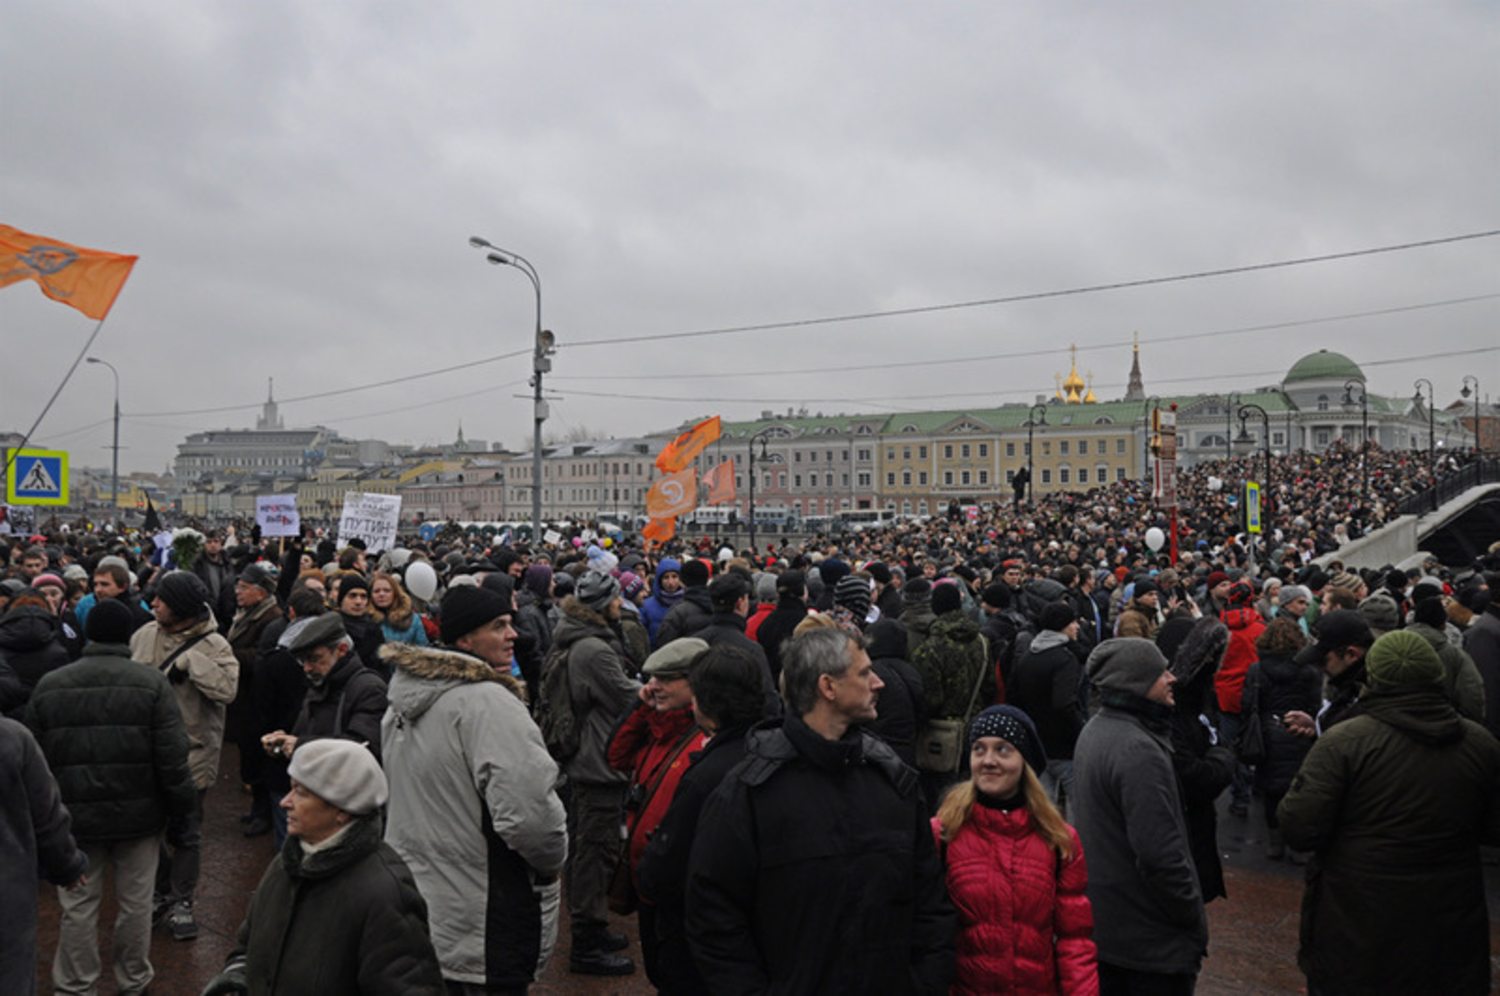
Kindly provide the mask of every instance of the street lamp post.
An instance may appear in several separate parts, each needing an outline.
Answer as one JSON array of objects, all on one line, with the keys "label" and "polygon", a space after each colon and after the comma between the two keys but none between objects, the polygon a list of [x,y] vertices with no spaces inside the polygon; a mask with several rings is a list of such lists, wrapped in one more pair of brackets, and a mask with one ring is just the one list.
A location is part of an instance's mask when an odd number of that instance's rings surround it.
[{"label": "street lamp post", "polygon": [[87,363],[102,365],[108,368],[114,377],[114,387],[112,464],[111,507],[111,521],[118,513],[118,463],[120,418],[119,395],[119,375],[115,367],[107,361],[94,357],[87,357]]},{"label": "street lamp post", "polygon": [[472,247],[491,250],[485,258],[492,264],[510,266],[523,272],[534,285],[536,304],[536,319],[533,356],[534,419],[532,500],[533,544],[541,543],[542,460],[542,427],[548,415],[548,406],[543,397],[543,374],[551,371],[551,356],[555,349],[555,338],[552,332],[543,330],[541,290],[539,274],[529,260],[519,254],[505,250],[478,236],[470,236],[469,243]]},{"label": "street lamp post", "polygon": [[1362,416],[1361,459],[1363,486],[1363,494],[1368,495],[1369,487],[1368,446],[1368,398],[1364,384],[1358,380],[1351,379],[1345,382],[1342,403],[1347,408],[1359,404]]},{"label": "street lamp post", "polygon": [[1429,427],[1429,462],[1430,490],[1433,511],[1437,508],[1435,445],[1435,422],[1434,418],[1435,390],[1431,381],[1425,378],[1418,378],[1414,383],[1415,388],[1414,403],[1420,404],[1424,402],[1423,385],[1426,387],[1426,404]]},{"label": "street lamp post", "polygon": [[1247,445],[1254,444],[1246,428],[1247,419],[1253,414],[1260,418],[1262,425],[1262,439],[1264,444],[1265,472],[1261,485],[1261,516],[1264,521],[1268,495],[1271,490],[1271,458],[1270,435],[1270,416],[1264,408],[1254,403],[1241,403],[1238,408],[1237,413],[1241,428],[1236,442]]},{"label": "street lamp post", "polygon": [[1040,424],[1045,427],[1046,423],[1047,406],[1043,404],[1035,404],[1031,409],[1028,420],[1027,469],[1027,499],[1029,504],[1034,504],[1034,494],[1035,480],[1033,467],[1034,459],[1034,430],[1040,417]]},{"label": "street lamp post", "polygon": [[1467,375],[1462,378],[1462,386],[1461,394],[1465,399],[1472,393],[1474,397],[1474,448],[1476,457],[1483,457],[1483,452],[1481,444],[1480,425],[1480,405],[1479,382],[1476,376]]},{"label": "street lamp post", "polygon": [[1232,447],[1233,442],[1232,419],[1235,411],[1235,407],[1241,399],[1237,393],[1230,393],[1225,396],[1226,412],[1226,435],[1225,439],[1226,455],[1226,463],[1233,459]]},{"label": "street lamp post", "polygon": [[767,457],[768,439],[767,430],[763,430],[751,436],[748,442],[749,462],[748,470],[749,480],[749,544],[752,552],[756,550],[756,469],[756,444],[759,443],[761,460],[765,461]]}]

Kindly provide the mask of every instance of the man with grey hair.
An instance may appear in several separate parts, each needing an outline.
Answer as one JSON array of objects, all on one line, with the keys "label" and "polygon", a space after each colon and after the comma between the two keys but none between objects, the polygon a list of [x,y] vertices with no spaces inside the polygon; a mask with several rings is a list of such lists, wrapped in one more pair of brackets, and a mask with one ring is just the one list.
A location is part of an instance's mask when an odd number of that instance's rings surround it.
[{"label": "man with grey hair", "polygon": [[887,745],[860,727],[875,717],[881,683],[859,638],[839,629],[816,629],[788,641],[782,653],[786,703],[785,718],[756,728],[747,736],[747,754],[705,803],[690,861],[686,901],[689,939],[699,971],[724,991],[944,993],[954,975],[956,924],[916,775]]}]

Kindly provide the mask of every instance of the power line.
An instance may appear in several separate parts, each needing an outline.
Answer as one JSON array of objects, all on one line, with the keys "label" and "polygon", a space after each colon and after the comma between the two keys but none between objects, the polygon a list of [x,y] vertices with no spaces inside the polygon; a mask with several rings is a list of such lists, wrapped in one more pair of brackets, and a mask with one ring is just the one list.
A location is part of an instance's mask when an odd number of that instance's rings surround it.
[{"label": "power line", "polygon": [[559,344],[559,348],[577,348],[600,345],[613,345],[808,327],[829,324],[933,313],[1095,293],[1269,270],[1373,255],[1493,237],[1500,234],[1500,229],[1350,251],[1160,277],[1085,286],[1060,290],[1028,293],[980,300],[778,322],[671,333],[649,334],[611,339],[598,339]]},{"label": "power line", "polygon": [[[553,380],[569,381],[584,380],[595,382],[604,380],[645,381],[773,376],[780,377],[962,364],[1038,357],[1058,353],[1061,347],[1046,348],[953,358],[852,365],[844,364],[832,367],[730,372],[626,374],[580,375],[554,375]],[[1332,322],[1389,315],[1500,298],[1500,294],[1494,293],[1352,313],[1209,331],[1150,337],[1140,340],[1144,344],[1153,345],[1225,336],[1281,330]],[[1080,352],[1097,352],[1131,344],[1124,341],[1078,347]]]}]

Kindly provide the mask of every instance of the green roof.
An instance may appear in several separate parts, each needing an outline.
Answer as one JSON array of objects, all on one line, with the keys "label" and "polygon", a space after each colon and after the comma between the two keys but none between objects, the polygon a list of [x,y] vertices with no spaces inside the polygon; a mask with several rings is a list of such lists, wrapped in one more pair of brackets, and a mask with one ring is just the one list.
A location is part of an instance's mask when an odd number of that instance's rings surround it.
[{"label": "green roof", "polygon": [[1356,363],[1342,354],[1323,349],[1303,357],[1293,365],[1283,380],[1283,384],[1312,380],[1340,380],[1355,379],[1363,383],[1365,379],[1363,372]]}]

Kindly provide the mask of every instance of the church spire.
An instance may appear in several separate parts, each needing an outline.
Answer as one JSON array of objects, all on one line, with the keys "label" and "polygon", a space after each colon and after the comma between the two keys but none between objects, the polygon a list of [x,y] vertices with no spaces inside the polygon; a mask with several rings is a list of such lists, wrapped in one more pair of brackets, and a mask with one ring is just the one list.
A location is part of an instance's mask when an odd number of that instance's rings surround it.
[{"label": "church spire", "polygon": [[1134,333],[1134,338],[1132,367],[1130,372],[1127,390],[1124,401],[1144,401],[1146,397],[1139,361],[1139,348],[1138,333]]}]

